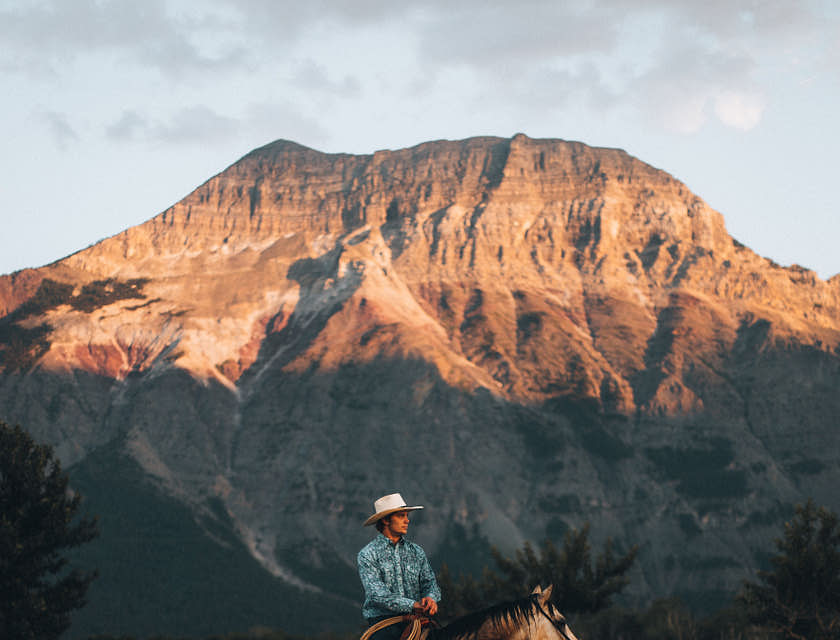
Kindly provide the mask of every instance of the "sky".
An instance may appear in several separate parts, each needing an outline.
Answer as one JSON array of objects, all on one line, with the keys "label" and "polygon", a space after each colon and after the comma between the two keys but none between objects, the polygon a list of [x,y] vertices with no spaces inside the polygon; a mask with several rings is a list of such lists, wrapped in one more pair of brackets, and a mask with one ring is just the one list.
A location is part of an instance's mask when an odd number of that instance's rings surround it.
[{"label": "sky", "polygon": [[593,146],[620,148],[676,177],[723,215],[731,236],[781,265],[800,264],[827,278],[840,272],[840,218],[834,192],[840,125],[840,3],[833,0],[507,0],[428,1],[330,0],[0,0],[0,274],[47,264],[155,216],[256,147],[283,138],[326,152],[362,153],[413,146],[424,141],[490,135],[577,140]]}]

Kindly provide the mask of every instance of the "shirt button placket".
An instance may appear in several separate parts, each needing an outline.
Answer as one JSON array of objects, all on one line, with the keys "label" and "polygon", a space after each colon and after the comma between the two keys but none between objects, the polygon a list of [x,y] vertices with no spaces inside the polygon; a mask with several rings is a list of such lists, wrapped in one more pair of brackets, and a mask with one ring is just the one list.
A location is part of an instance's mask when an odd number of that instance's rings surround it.
[{"label": "shirt button placket", "polygon": [[407,594],[403,577],[403,571],[402,564],[400,556],[398,549],[398,545],[394,545],[393,551],[394,555],[394,563],[396,570],[396,575],[398,586],[402,595],[406,596]]}]

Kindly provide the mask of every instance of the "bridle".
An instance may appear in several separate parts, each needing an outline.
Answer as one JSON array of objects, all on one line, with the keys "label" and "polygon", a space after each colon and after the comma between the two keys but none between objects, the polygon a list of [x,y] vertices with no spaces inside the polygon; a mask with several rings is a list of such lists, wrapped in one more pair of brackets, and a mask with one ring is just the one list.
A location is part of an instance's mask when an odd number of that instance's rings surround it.
[{"label": "bridle", "polygon": [[543,607],[537,598],[533,598],[533,602],[541,614],[547,618],[552,625],[561,635],[566,640],[572,640],[567,634],[564,629],[567,625],[564,618],[563,622],[559,622],[549,615],[549,614]]}]

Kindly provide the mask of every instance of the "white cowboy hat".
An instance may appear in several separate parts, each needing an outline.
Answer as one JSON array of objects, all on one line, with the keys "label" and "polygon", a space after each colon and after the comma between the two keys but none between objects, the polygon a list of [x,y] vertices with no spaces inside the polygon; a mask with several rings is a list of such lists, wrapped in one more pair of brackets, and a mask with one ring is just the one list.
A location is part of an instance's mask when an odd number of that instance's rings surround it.
[{"label": "white cowboy hat", "polygon": [[410,511],[423,509],[423,506],[407,506],[406,502],[398,492],[381,497],[374,502],[374,509],[375,513],[366,520],[363,526],[367,526],[372,524],[384,517],[392,513],[399,511]]}]

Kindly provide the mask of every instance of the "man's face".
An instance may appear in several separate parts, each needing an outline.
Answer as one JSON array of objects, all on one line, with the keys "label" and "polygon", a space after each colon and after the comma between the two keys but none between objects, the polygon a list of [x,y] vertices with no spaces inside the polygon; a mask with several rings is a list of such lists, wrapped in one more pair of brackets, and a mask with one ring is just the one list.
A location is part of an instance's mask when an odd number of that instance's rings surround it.
[{"label": "man's face", "polygon": [[384,525],[383,533],[390,538],[404,536],[407,532],[408,526],[410,521],[407,510],[395,512],[383,519]]}]

